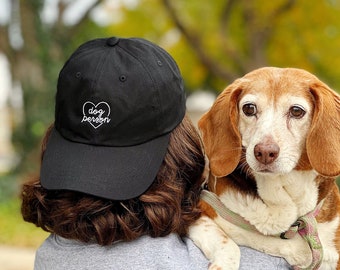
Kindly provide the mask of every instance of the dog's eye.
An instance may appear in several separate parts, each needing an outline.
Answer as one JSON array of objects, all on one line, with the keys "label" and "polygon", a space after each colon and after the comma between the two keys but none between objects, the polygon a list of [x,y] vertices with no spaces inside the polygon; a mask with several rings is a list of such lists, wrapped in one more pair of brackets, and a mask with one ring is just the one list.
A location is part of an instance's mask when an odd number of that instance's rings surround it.
[{"label": "dog's eye", "polygon": [[246,116],[252,116],[256,115],[257,111],[257,108],[255,104],[251,103],[247,103],[242,106],[242,110]]},{"label": "dog's eye", "polygon": [[297,105],[293,105],[295,106],[290,107],[289,112],[289,116],[293,118],[299,119],[303,117],[304,116],[306,112],[303,107]]}]

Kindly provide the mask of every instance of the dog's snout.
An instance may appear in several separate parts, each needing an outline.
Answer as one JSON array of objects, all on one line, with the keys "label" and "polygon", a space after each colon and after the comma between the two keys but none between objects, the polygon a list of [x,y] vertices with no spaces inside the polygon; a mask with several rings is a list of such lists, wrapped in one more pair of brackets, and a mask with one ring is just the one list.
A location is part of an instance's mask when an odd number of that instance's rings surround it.
[{"label": "dog's snout", "polygon": [[254,146],[254,154],[256,158],[260,163],[265,164],[265,165],[270,164],[276,160],[279,154],[280,150],[279,146],[275,143],[260,143]]}]

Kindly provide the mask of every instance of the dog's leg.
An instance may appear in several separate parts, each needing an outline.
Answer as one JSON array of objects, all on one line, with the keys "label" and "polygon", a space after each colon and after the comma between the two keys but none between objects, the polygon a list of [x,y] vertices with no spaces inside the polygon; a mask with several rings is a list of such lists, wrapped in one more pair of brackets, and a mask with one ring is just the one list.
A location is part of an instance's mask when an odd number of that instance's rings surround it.
[{"label": "dog's leg", "polygon": [[211,263],[208,270],[234,270],[239,269],[240,259],[240,249],[233,240],[226,235],[223,231],[213,220],[206,216],[202,216],[198,221],[189,228],[189,236],[194,242],[203,252],[208,259],[209,259]]},{"label": "dog's leg", "polygon": [[219,224],[224,231],[228,232],[229,237],[235,241],[238,245],[247,246],[265,253],[269,254],[273,256],[281,257],[285,258],[290,265],[294,265],[302,267],[306,267],[310,264],[312,260],[311,251],[307,243],[300,235],[296,235],[293,239],[282,239],[279,237],[272,236],[268,236],[253,232],[245,230],[234,225],[224,221],[220,216],[214,221]]},{"label": "dog's leg", "polygon": [[312,261],[311,251],[307,243],[298,234],[294,238],[290,239],[281,239],[277,237],[268,237],[270,236],[259,237],[257,240],[254,236],[252,242],[249,246],[253,248],[263,252],[271,255],[285,258],[290,265],[294,266],[298,266],[304,268],[308,266]]},{"label": "dog's leg", "polygon": [[339,258],[339,254],[335,245],[334,240],[336,237],[336,232],[338,228],[340,220],[339,217],[337,217],[331,221],[323,223],[319,223],[318,226],[319,236],[321,241],[323,245],[324,251],[323,262],[320,268],[320,269],[325,270],[330,270],[337,269],[337,265]]}]

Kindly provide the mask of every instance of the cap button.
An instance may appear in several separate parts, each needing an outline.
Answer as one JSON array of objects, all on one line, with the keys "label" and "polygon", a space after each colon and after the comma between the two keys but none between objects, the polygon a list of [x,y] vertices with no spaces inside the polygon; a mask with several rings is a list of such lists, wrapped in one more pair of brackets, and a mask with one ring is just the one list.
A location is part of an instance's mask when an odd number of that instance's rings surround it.
[{"label": "cap button", "polygon": [[114,37],[107,39],[106,43],[107,45],[112,47],[116,45],[117,43],[118,45],[119,39],[120,38]]}]

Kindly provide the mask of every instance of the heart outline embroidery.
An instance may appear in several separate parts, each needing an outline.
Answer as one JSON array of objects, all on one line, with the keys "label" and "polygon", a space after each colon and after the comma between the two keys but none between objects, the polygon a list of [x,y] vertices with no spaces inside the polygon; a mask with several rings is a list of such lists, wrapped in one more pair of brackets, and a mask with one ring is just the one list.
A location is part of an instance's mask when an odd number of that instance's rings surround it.
[{"label": "heart outline embroidery", "polygon": [[83,105],[83,117],[81,123],[86,122],[90,123],[92,127],[96,129],[106,123],[108,123],[112,120],[109,118],[110,114],[110,107],[107,102],[102,101],[96,104],[90,101],[86,101]]}]

